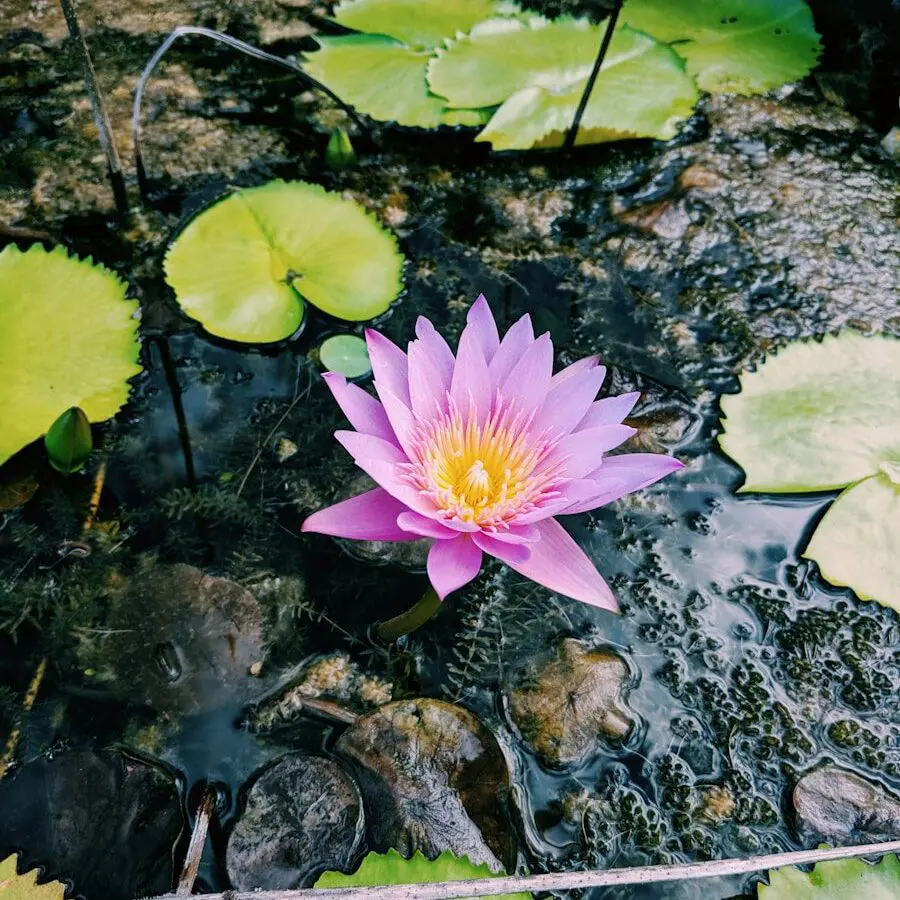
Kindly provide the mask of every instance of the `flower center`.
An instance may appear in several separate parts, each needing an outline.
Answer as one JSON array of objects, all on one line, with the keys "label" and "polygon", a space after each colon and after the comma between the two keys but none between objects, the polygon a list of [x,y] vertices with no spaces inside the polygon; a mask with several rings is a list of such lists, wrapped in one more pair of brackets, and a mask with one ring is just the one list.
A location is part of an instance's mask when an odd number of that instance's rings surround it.
[{"label": "flower center", "polygon": [[554,444],[544,436],[531,434],[531,420],[508,408],[504,409],[498,399],[495,412],[480,423],[473,412],[464,417],[451,402],[449,412],[419,422],[411,459],[410,474],[417,489],[432,499],[443,517],[484,527],[508,526],[514,523],[516,517],[534,509],[540,502],[559,496],[552,486],[559,476],[558,467],[546,465],[546,458]]}]

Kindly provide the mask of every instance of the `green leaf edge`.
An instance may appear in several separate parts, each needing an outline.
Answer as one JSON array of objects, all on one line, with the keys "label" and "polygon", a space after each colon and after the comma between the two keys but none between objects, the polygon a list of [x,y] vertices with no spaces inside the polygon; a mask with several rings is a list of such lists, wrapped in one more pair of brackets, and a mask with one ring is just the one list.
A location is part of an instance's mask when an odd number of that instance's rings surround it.
[{"label": "green leaf edge", "polygon": [[[844,878],[858,874],[868,874],[871,870],[896,881],[900,896],[900,856],[887,854],[873,865],[859,858],[819,862],[810,873],[795,866],[773,869],[766,872],[770,883],[758,885],[757,894],[758,900],[794,900],[798,881],[802,882],[802,887],[810,890],[823,889],[822,896],[824,900],[829,896],[824,891],[830,891],[828,880],[839,877]],[[856,900],[856,894],[851,898],[849,894],[840,900]],[[838,873],[837,869],[853,870]]]}]

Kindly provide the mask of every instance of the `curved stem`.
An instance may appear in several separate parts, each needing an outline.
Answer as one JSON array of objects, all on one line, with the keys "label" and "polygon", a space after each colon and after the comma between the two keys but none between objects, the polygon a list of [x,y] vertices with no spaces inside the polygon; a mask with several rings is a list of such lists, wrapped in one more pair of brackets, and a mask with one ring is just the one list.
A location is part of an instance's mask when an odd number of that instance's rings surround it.
[{"label": "curved stem", "polygon": [[377,633],[380,638],[387,641],[391,641],[408,634],[422,626],[434,616],[440,608],[441,600],[430,585],[420,600],[405,612],[378,625]]}]

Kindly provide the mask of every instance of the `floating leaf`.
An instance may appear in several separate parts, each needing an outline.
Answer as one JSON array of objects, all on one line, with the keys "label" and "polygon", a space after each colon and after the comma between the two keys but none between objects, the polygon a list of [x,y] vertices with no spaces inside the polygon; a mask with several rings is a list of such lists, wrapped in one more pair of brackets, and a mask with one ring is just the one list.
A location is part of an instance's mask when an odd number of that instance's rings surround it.
[{"label": "floating leaf", "polygon": [[803,0],[693,0],[689,3],[674,3],[670,0],[628,0],[622,14],[624,22],[665,42],[676,42],[675,50],[687,60],[688,71],[693,74],[702,89],[715,93],[762,93],[806,76],[818,62],[821,46],[810,9]]},{"label": "floating leaf", "polygon": [[817,562],[824,578],[834,585],[851,587],[861,599],[879,601],[900,611],[900,471],[896,471],[893,481],[886,473],[870,477],[846,489],[830,507],[816,529],[802,556]]},{"label": "floating leaf", "polygon": [[51,426],[44,438],[45,445],[51,465],[64,474],[71,474],[81,469],[85,461],[93,449],[93,441],[89,422],[83,411],[76,407],[72,407],[62,414]]},{"label": "floating leaf", "polygon": [[347,103],[372,118],[381,121],[392,121],[407,127],[435,128],[441,125],[482,125],[485,118],[476,110],[448,110],[443,99],[429,92],[425,76],[431,51],[416,50],[390,38],[378,35],[359,34],[345,36],[316,38],[322,49],[310,55],[304,69],[314,78],[327,86]]},{"label": "floating leaf", "polygon": [[790,344],[754,371],[741,376],[741,393],[721,398],[726,430],[718,439],[722,449],[744,467],[746,478],[743,491],[804,492],[849,487],[828,510],[803,555],[819,563],[823,576],[833,583],[852,587],[862,599],[874,599],[889,605],[900,605],[897,588],[900,583],[900,390],[900,340],[884,335],[867,338],[848,330],[835,337]]},{"label": "floating leaf", "polygon": [[357,31],[390,36],[416,49],[431,49],[439,45],[444,39],[456,37],[457,33],[469,31],[476,23],[495,16],[518,12],[518,7],[512,3],[496,2],[492,0],[440,0],[436,2],[424,2],[420,0],[349,0],[338,5],[334,11],[334,18],[342,25]]},{"label": "floating leaf", "polygon": [[900,462],[900,340],[884,335],[867,337],[848,330],[837,336],[827,336],[821,341],[792,342],[753,371],[741,374],[741,393],[721,397],[725,431],[718,437],[722,449],[745,469],[746,481],[741,491],[804,492],[840,488],[880,472],[883,463]]},{"label": "floating leaf", "polygon": [[91,421],[98,422],[113,417],[128,399],[128,380],[140,372],[135,301],[125,299],[126,286],[116,275],[99,265],[69,256],[61,246],[49,252],[36,244],[23,253],[13,244],[0,253],[0,423],[0,465],[21,448],[42,436],[66,409],[79,406]]},{"label": "floating leaf", "polygon": [[237,191],[196,217],[177,238],[165,259],[166,276],[183,310],[214,335],[243,342],[272,342],[288,338],[300,327],[304,313],[304,300],[338,318],[355,321],[367,320],[383,313],[400,292],[403,260],[392,235],[380,226],[361,206],[313,183],[275,181],[261,187]]},{"label": "floating leaf", "polygon": [[325,162],[328,167],[335,170],[346,168],[353,165],[357,158],[353,145],[345,129],[338,127],[332,133],[327,144],[325,154]]},{"label": "floating leaf", "polygon": [[[428,860],[419,850],[408,860],[392,848],[385,854],[371,852],[367,854],[359,868],[351,875],[333,871],[325,872],[315,883],[315,888],[343,888],[435,883],[447,881],[468,880],[499,876],[485,864],[476,866],[467,857],[458,857],[447,850],[433,860]],[[498,900],[531,900],[530,893],[510,893],[498,895]]]},{"label": "floating leaf", "polygon": [[32,870],[21,875],[17,873],[15,854],[0,862],[0,900],[63,900],[65,892],[65,886],[59,882],[53,881],[43,884],[37,884],[38,871]]},{"label": "floating leaf", "polygon": [[818,863],[810,873],[792,866],[769,872],[769,885],[759,885],[758,892],[759,900],[862,900],[895,900],[900,894],[900,862],[896,856],[885,856],[876,866],[857,858]]},{"label": "floating leaf", "polygon": [[327,370],[337,372],[350,379],[360,378],[370,373],[372,369],[365,341],[357,335],[341,334],[327,338],[319,347],[319,360]]},{"label": "floating leaf", "polygon": [[[545,21],[488,23],[452,44],[433,61],[428,71],[432,90],[448,98],[448,104],[485,105],[503,103],[476,140],[489,142],[498,150],[560,145],[571,125],[602,38],[603,29],[584,20],[562,19],[549,23]],[[671,138],[676,134],[678,124],[690,115],[699,96],[693,80],[685,73],[682,60],[670,48],[628,27],[617,29],[583,117],[577,143],[591,143],[637,137]]]}]

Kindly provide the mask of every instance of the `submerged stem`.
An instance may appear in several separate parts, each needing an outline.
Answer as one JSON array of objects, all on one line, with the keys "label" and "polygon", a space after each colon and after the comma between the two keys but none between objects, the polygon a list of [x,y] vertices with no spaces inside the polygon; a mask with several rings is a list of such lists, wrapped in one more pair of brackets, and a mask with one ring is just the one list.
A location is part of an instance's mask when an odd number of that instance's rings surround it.
[{"label": "submerged stem", "polygon": [[436,614],[441,605],[441,601],[433,588],[429,587],[419,601],[405,612],[377,625],[377,635],[384,640],[391,641],[408,634],[422,626]]}]

